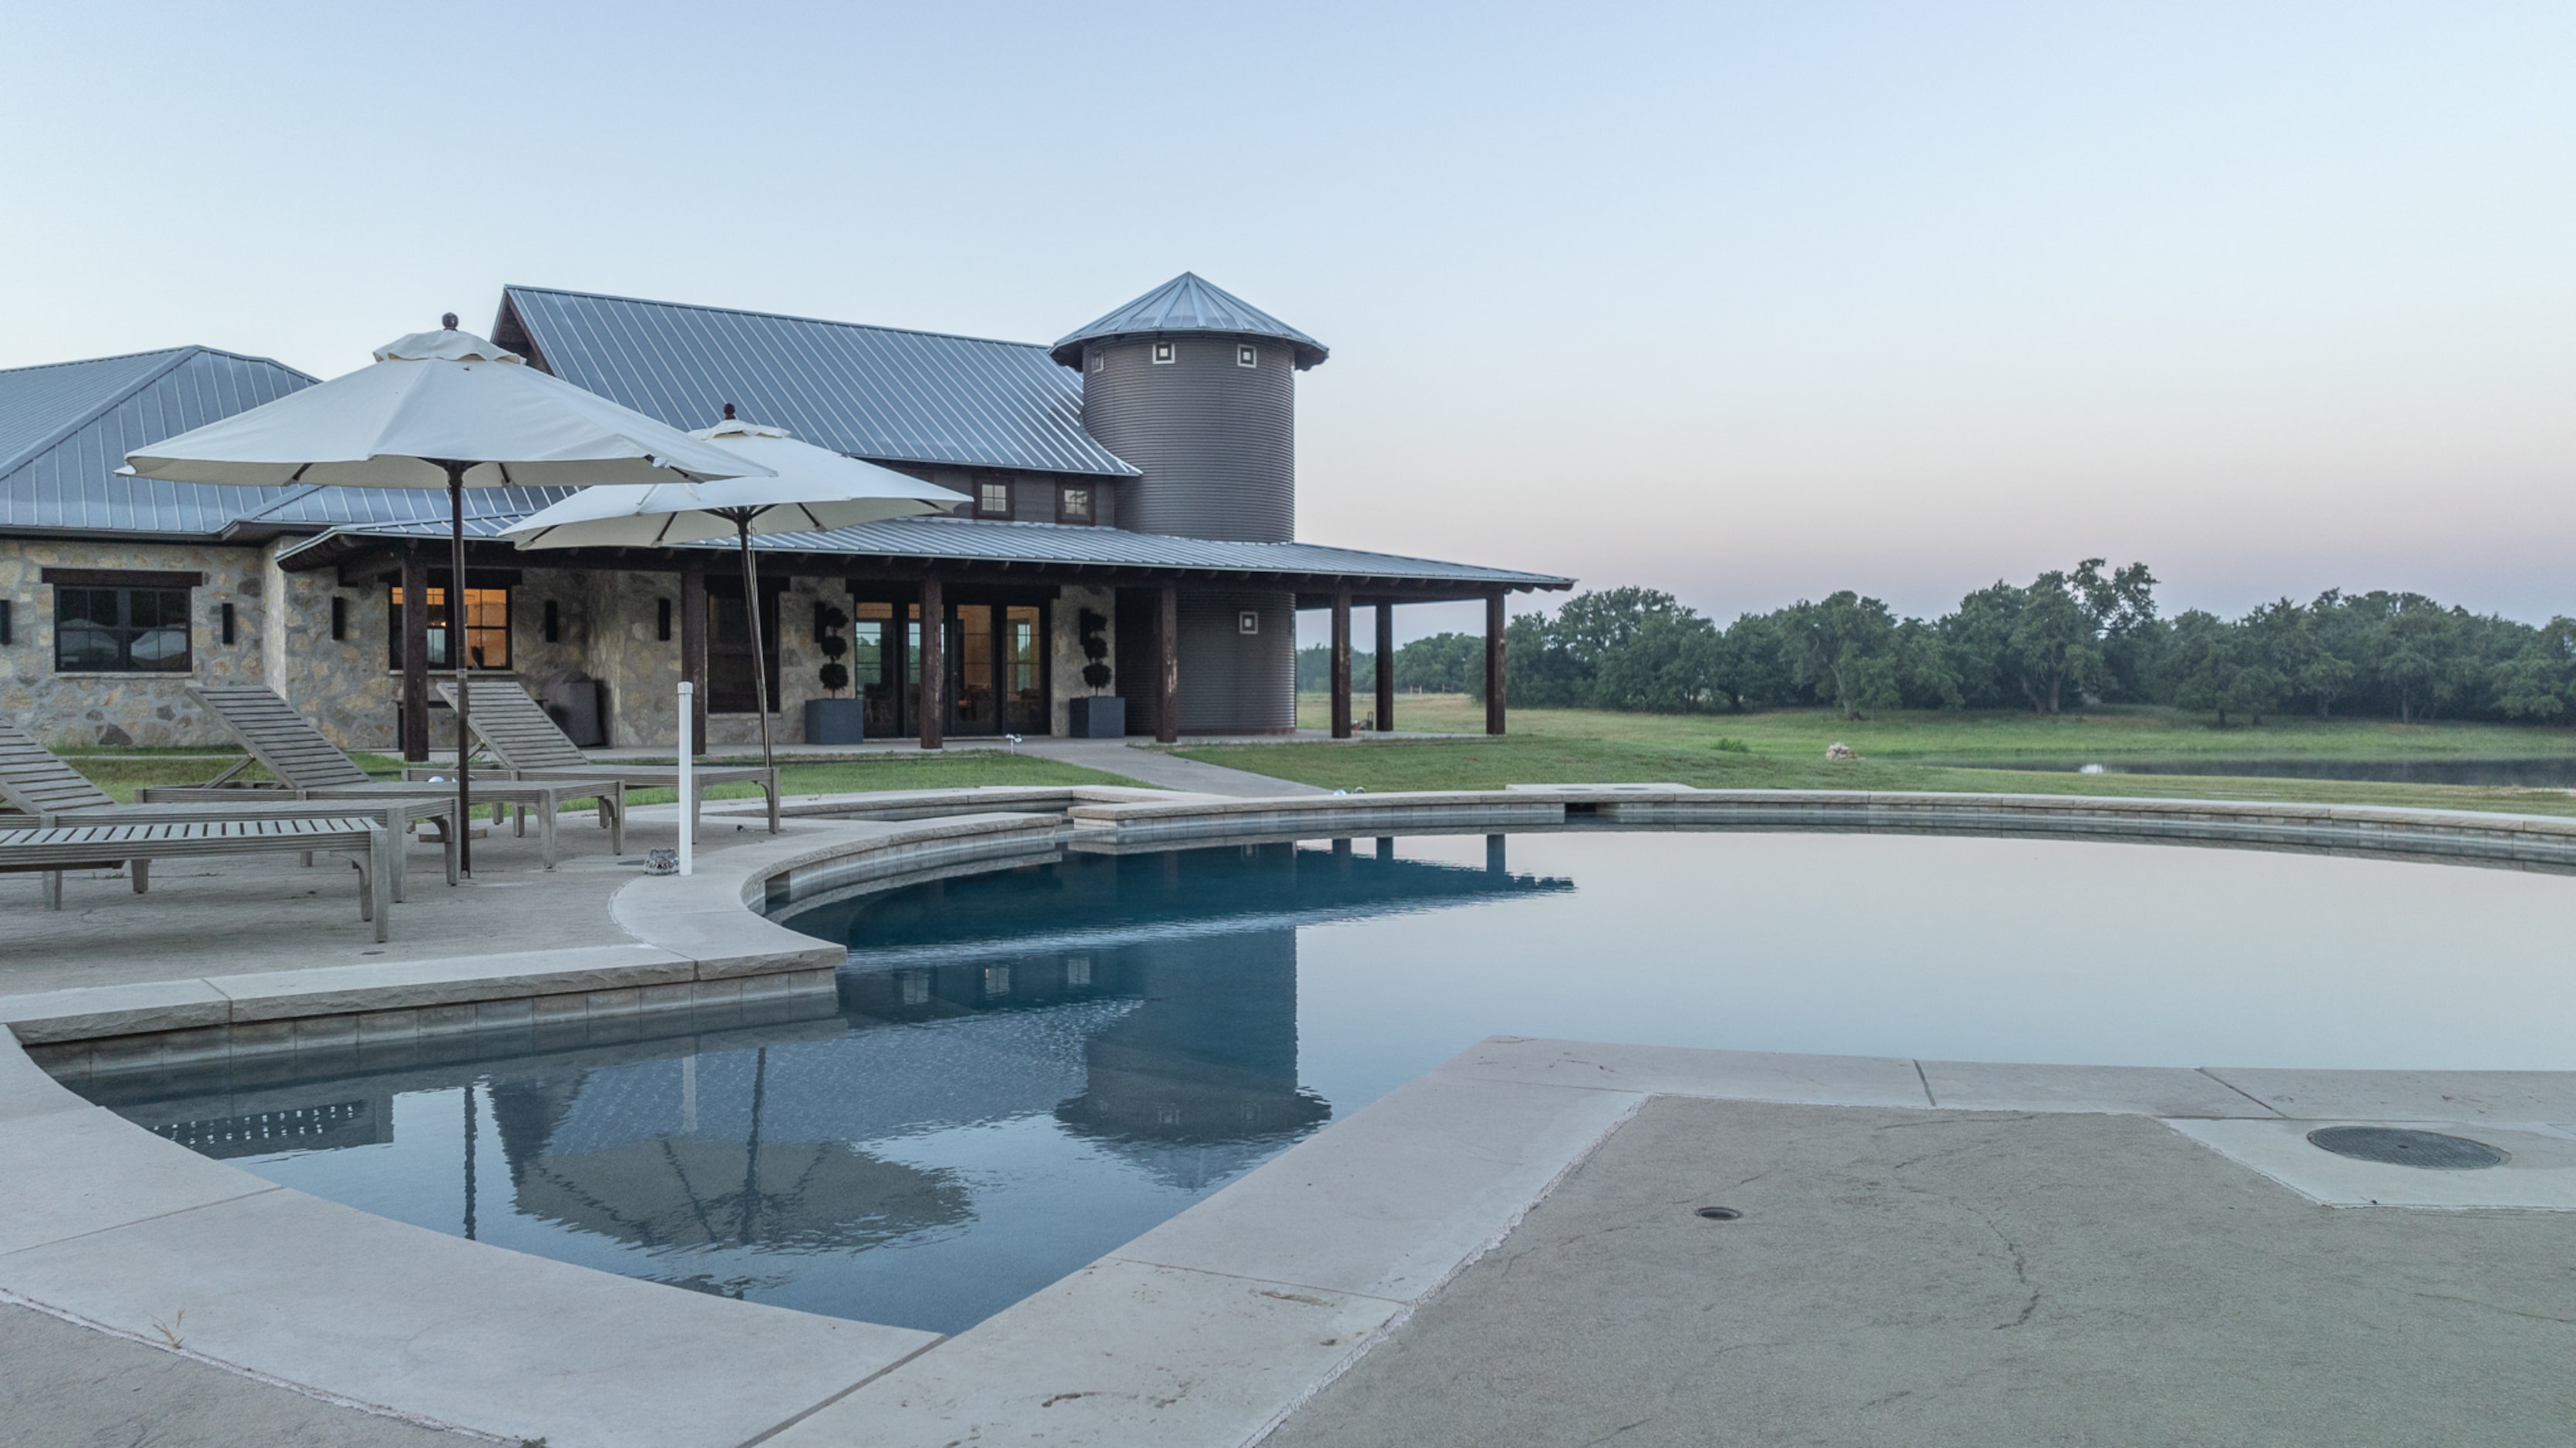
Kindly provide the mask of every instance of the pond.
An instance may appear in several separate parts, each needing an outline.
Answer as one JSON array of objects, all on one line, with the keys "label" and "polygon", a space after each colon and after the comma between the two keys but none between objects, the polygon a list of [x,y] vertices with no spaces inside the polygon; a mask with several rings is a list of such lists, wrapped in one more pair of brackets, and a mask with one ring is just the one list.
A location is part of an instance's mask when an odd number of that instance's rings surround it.
[{"label": "pond", "polygon": [[[2257,777],[2498,787],[2576,788],[2576,757],[2492,759],[2352,759],[2260,758],[2125,760],[2106,758],[2092,763],[2100,772],[2169,775]],[[2038,761],[2023,759],[1945,759],[1921,761],[1954,767],[2042,772],[2073,772],[2086,766],[2057,759]]]},{"label": "pond", "polygon": [[90,1094],[132,1120],[277,1182],[435,1230],[674,1285],[848,1317],[953,1333],[1142,1233],[1312,1133],[1493,1032],[1763,1050],[2074,1063],[2566,1069],[2576,1066],[2575,876],[2296,854],[2007,838],[1606,830],[1238,846],[1064,859],[806,907],[785,922],[853,948],[837,997],[790,1021],[647,1020],[633,1039],[571,1043],[465,1037],[299,1079],[278,1063],[100,1081]]}]

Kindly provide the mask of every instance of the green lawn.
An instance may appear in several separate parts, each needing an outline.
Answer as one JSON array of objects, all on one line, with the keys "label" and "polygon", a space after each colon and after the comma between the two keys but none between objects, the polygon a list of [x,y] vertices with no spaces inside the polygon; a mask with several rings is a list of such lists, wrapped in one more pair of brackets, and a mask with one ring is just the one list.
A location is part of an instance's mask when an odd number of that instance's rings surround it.
[{"label": "green lawn", "polygon": [[[1516,708],[1509,713],[1510,736],[1570,737],[1697,748],[1723,736],[1748,744],[1757,754],[1822,755],[1828,743],[1845,741],[1866,758],[1976,760],[2033,758],[2062,760],[2230,758],[2504,758],[2576,757],[2576,728],[2484,723],[2398,724],[2392,721],[2269,718],[2259,727],[2237,722],[2219,730],[2209,715],[2141,706],[2121,706],[2047,719],[2025,713],[1901,712],[1846,722],[1828,710],[1785,710],[1737,715],[1678,716]],[[1460,695],[1398,695],[1394,718],[1403,730],[1482,733],[1483,708]],[[1299,697],[1300,726],[1321,729],[1329,725],[1327,696],[1310,693]],[[1357,702],[1362,715],[1373,706],[1364,694]]]},{"label": "green lawn", "polygon": [[[2094,759],[2304,757],[2335,758],[2576,756],[2576,731],[2476,724],[2399,726],[2378,721],[2282,724],[2217,730],[2205,721],[2160,710],[2119,710],[2046,721],[2026,716],[1920,714],[1848,723],[1820,710],[1689,717],[1516,709],[1505,738],[1229,746],[1183,750],[1187,757],[1323,787],[1368,790],[1475,788],[1546,782],[1669,782],[1708,788],[1824,788],[2006,792],[2365,803],[2576,815],[2576,798],[2566,791],[2213,776],[2074,774],[2075,765]],[[1405,729],[1481,729],[1481,709],[1458,697],[1398,697],[1395,719]],[[1926,757],[2056,759],[2067,764],[2067,773],[1962,768],[1919,762]],[[1825,746],[1847,741],[1863,758],[1829,762]]]}]

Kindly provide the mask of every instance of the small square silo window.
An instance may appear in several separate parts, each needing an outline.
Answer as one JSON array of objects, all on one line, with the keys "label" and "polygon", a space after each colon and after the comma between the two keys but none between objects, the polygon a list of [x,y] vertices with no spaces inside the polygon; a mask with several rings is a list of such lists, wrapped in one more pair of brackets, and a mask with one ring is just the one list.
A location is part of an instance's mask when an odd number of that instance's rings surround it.
[{"label": "small square silo window", "polygon": [[1238,347],[1238,366],[1246,368],[1254,368],[1258,366],[1258,348],[1252,345],[1245,344]]},{"label": "small square silo window", "polygon": [[1176,344],[1169,341],[1156,341],[1151,344],[1151,361],[1156,365],[1173,364],[1176,360]]},{"label": "small square silo window", "polygon": [[1105,372],[1106,354],[1105,349],[1096,349],[1091,356],[1089,370],[1095,373]]},{"label": "small square silo window", "polygon": [[1238,633],[1244,635],[1255,635],[1259,634],[1260,614],[1253,610],[1243,610],[1238,613]]}]

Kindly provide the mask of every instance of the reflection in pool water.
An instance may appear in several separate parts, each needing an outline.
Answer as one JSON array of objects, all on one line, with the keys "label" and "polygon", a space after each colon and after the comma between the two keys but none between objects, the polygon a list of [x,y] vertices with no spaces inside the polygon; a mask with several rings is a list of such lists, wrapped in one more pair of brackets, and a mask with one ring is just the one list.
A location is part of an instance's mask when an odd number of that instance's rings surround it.
[{"label": "reflection in pool water", "polygon": [[395,1051],[101,1082],[91,1095],[140,1123],[280,1182],[402,1220],[604,1270],[826,1313],[954,1332],[1101,1255],[1481,1037],[1496,1032],[1756,1049],[2071,1062],[2563,1069],[2576,1064],[2576,980],[2564,935],[2576,877],[2311,856],[2019,839],[1585,832],[1092,855],[804,907],[789,924],[855,946],[836,1001],[801,1007],[801,1018],[664,1018],[558,1034],[451,1038]]}]

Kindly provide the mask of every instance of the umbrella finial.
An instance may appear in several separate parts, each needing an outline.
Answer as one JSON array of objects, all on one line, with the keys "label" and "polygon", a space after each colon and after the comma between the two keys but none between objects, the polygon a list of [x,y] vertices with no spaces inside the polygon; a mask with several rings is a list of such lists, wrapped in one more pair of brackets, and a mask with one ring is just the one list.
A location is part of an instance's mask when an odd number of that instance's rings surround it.
[{"label": "umbrella finial", "polygon": [[722,405],[723,419],[727,421],[736,420],[736,406],[729,402]]},{"label": "umbrella finial", "polygon": [[441,323],[443,329],[452,331],[458,328],[458,315],[450,311],[442,315]]}]

